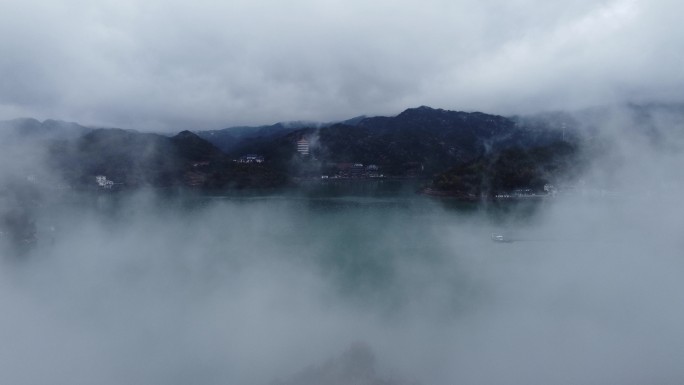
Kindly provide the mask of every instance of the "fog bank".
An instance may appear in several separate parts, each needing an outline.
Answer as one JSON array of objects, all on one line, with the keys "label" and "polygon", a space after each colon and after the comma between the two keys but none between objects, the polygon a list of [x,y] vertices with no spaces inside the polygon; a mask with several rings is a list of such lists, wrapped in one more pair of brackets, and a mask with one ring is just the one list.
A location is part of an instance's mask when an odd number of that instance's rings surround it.
[{"label": "fog bank", "polygon": [[[0,266],[0,382],[11,384],[182,384],[291,384],[296,383],[437,384],[470,383],[587,384],[680,384],[684,379],[680,358],[684,355],[682,259],[684,218],[678,192],[682,185],[681,120],[663,113],[654,117],[653,131],[642,131],[632,118],[619,111],[601,120],[591,140],[602,139],[594,165],[575,187],[539,204],[465,206],[418,196],[312,198],[298,195],[228,197],[143,191],[114,194],[47,189],[30,205],[38,237],[36,244],[22,254],[4,246]],[[491,242],[491,233],[506,234],[512,243]],[[16,205],[5,188],[2,197],[3,209]],[[25,175],[5,166],[2,177]],[[27,157],[26,166],[40,166],[39,157]]]}]

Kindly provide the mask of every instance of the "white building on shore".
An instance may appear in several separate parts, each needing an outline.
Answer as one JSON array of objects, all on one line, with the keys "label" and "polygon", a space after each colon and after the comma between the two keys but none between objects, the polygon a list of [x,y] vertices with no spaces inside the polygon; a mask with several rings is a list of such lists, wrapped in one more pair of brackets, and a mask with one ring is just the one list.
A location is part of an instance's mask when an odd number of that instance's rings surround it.
[{"label": "white building on shore", "polygon": [[113,187],[114,183],[113,181],[107,179],[105,175],[99,175],[95,177],[98,186],[106,189],[110,189]]}]

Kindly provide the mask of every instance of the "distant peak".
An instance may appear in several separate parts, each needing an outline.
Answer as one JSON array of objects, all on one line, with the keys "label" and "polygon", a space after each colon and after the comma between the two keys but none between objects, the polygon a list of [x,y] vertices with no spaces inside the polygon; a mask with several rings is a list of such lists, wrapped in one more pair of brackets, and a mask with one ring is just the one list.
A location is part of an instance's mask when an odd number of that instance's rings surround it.
[{"label": "distant peak", "polygon": [[194,138],[199,136],[188,130],[183,130],[174,137],[179,138]]},{"label": "distant peak", "polygon": [[420,115],[439,113],[443,112],[445,111],[441,109],[437,109],[427,106],[423,105],[415,108],[410,108],[405,110],[397,116],[402,117]]},{"label": "distant peak", "polygon": [[443,109],[439,108],[434,108],[426,105],[422,105],[418,107],[410,108],[409,108],[404,111],[421,111],[425,112],[434,111],[444,111]]},{"label": "distant peak", "polygon": [[409,108],[404,111],[404,112],[419,111],[427,112],[428,111],[433,111],[437,110],[433,108],[425,105],[421,105],[421,106],[413,108]]},{"label": "distant peak", "polygon": [[27,124],[34,125],[41,125],[42,123],[38,120],[34,118],[29,118],[24,117],[20,118],[12,119],[5,122],[7,122],[12,124],[16,124],[29,125]]}]

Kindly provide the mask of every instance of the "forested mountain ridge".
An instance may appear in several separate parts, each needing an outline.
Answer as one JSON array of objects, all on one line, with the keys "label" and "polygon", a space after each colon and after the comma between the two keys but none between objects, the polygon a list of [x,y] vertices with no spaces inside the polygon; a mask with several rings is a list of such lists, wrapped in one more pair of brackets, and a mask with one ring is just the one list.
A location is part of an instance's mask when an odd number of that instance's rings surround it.
[{"label": "forested mountain ridge", "polygon": [[[78,187],[93,185],[96,176],[105,176],[117,186],[126,188],[183,186],[196,188],[271,187],[290,185],[304,178],[356,178],[379,177],[420,178],[432,189],[448,193],[487,196],[518,189],[541,190],[548,184],[575,179],[598,157],[613,153],[614,146],[599,135],[607,127],[615,126],[615,117],[606,110],[598,108],[575,113],[560,112],[508,117],[478,112],[449,111],[422,106],[408,109],[395,116],[357,117],[344,122],[320,124],[304,122],[284,123],[259,127],[239,127],[213,131],[184,131],[172,136],[117,129],[100,129],[52,120],[18,119],[0,123],[0,133],[4,144],[11,147],[18,143],[28,144],[25,148],[44,147],[49,168],[67,184]],[[629,105],[620,110],[620,132],[641,137],[665,149],[680,145],[660,129],[662,120],[679,126],[684,119],[684,109],[681,105]],[[16,151],[27,160],[33,157],[32,151]],[[28,167],[22,166],[21,173],[30,174]]]}]

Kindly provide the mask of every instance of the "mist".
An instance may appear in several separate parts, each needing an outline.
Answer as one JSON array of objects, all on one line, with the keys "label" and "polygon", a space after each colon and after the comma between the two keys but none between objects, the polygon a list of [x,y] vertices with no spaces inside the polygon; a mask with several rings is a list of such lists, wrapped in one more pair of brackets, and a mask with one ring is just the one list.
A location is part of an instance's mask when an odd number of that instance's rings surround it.
[{"label": "mist", "polygon": [[[549,384],[680,384],[684,379],[681,360],[684,355],[682,259],[684,218],[678,193],[682,185],[682,120],[664,109],[653,116],[648,127],[623,110],[615,109],[609,114],[585,120],[591,137],[603,143],[591,166],[572,191],[535,205],[465,205],[416,195],[311,197],[299,194],[231,196],[145,190],[115,194],[83,193],[57,188],[44,189],[31,207],[39,241],[23,253],[4,247],[0,267],[0,382],[11,384],[149,384],[153,383],[244,384],[342,383],[393,384]],[[49,168],[26,149],[20,169],[10,153],[3,152],[3,176],[23,177],[23,169],[50,178]],[[505,233],[512,243],[491,242],[491,233]],[[5,191],[2,209],[18,204]]]}]

